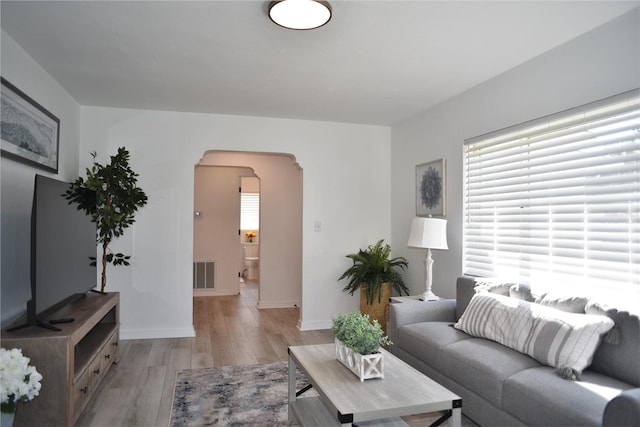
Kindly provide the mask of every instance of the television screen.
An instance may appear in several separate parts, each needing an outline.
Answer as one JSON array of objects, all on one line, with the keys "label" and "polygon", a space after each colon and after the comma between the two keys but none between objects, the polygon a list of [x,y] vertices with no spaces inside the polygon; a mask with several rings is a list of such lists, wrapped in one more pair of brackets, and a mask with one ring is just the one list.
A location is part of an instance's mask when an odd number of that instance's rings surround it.
[{"label": "television screen", "polygon": [[96,257],[96,226],[85,212],[77,209],[77,204],[70,204],[63,196],[70,184],[36,174],[32,215],[32,237],[31,282],[32,296],[29,323],[34,323],[50,311],[85,294],[97,285],[96,266],[90,266],[90,257]]}]

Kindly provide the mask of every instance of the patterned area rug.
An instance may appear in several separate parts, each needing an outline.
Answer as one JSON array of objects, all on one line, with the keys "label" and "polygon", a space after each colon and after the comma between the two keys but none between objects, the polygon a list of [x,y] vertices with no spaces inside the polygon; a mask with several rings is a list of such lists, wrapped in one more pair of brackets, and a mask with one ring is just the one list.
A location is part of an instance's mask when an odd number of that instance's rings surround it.
[{"label": "patterned area rug", "polygon": [[[186,369],[178,371],[174,392],[170,423],[170,427],[197,426],[288,426],[288,366],[286,361],[272,364],[241,366],[229,366],[214,368]],[[431,425],[441,414],[435,413],[412,416],[403,418],[411,425]],[[297,391],[307,385],[304,375],[297,371],[296,380]],[[463,415],[462,420],[462,427],[479,427]],[[318,395],[312,388],[304,396]]]},{"label": "patterned area rug", "polygon": [[[189,426],[235,426],[239,425],[264,426],[289,426],[287,405],[288,391],[288,364],[283,362],[269,364],[244,366],[233,366],[180,370],[177,374],[170,425],[174,427]],[[304,375],[297,373],[298,390],[305,385]]]}]

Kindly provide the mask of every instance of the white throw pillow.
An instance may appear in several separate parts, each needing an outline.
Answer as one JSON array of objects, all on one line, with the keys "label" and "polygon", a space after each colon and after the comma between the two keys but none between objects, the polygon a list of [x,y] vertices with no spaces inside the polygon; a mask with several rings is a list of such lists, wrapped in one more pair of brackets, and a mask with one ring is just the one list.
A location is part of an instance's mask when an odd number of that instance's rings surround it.
[{"label": "white throw pillow", "polygon": [[614,322],[607,316],[570,313],[533,303],[486,292],[481,292],[474,295],[462,316],[454,326],[472,336],[489,339],[532,357],[543,364],[562,369],[570,369],[578,375],[590,364],[602,336],[614,326]]}]

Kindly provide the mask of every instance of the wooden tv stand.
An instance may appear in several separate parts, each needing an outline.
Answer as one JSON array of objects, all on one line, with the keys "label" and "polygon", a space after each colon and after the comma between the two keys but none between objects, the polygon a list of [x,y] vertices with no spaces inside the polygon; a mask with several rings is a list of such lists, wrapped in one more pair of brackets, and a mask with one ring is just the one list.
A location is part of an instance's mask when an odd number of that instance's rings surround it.
[{"label": "wooden tv stand", "polygon": [[21,348],[25,356],[31,359],[30,363],[43,375],[42,386],[39,396],[27,403],[19,403],[13,426],[73,426],[112,364],[118,360],[119,322],[119,293],[98,294],[91,292],[45,318],[47,324],[50,319],[74,318],[74,322],[55,324],[62,331],[53,331],[33,326],[11,332],[3,331],[1,341],[3,349]]}]

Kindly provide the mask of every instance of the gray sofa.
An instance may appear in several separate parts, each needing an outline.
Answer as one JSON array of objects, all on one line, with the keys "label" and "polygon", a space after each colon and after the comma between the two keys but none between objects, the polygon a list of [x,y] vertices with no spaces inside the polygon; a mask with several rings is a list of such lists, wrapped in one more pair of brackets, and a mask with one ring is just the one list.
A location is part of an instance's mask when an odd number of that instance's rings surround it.
[{"label": "gray sofa", "polygon": [[[463,401],[463,414],[482,426],[580,426],[595,425],[618,426],[640,426],[640,323],[638,316],[613,309],[605,309],[596,305],[588,310],[602,310],[598,314],[608,315],[614,322],[615,340],[603,340],[597,348],[590,366],[582,372],[577,381],[561,378],[553,367],[545,366],[530,357],[490,340],[472,337],[452,326],[461,316],[478,288],[478,279],[463,277],[457,279],[457,299],[451,300],[390,304],[388,334],[393,343],[392,352],[414,367],[459,395]],[[520,298],[518,285],[509,285],[506,295]],[[504,292],[503,288],[489,291]],[[565,311],[577,311],[574,307]]]}]

